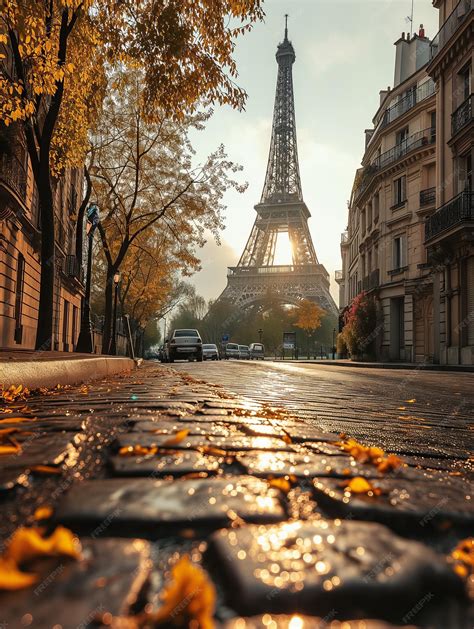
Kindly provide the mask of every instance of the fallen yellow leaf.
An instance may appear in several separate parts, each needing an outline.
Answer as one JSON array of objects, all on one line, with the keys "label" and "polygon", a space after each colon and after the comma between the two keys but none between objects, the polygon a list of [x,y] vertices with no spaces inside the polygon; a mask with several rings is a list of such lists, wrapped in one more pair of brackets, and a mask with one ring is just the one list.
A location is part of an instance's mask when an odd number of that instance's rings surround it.
[{"label": "fallen yellow leaf", "polygon": [[291,484],[288,479],[282,478],[275,478],[268,480],[268,482],[269,486],[278,489],[282,491],[285,495],[288,494],[291,489]]},{"label": "fallen yellow leaf", "polygon": [[189,429],[184,429],[179,431],[163,442],[163,445],[168,446],[174,446],[179,444],[187,437],[189,433]]},{"label": "fallen yellow leaf", "polygon": [[29,469],[33,472],[37,474],[52,475],[60,475],[62,472],[61,468],[45,465],[34,465]]},{"label": "fallen yellow leaf", "polygon": [[449,554],[449,560],[454,564],[453,568],[460,577],[467,580],[471,579],[474,574],[474,537],[467,538],[459,542],[455,549]]},{"label": "fallen yellow leaf", "polygon": [[52,507],[48,506],[41,506],[43,507],[39,507],[35,510],[34,517],[35,520],[44,520],[48,519],[52,516],[53,512],[53,511]]},{"label": "fallen yellow leaf", "polygon": [[22,589],[32,585],[39,579],[36,575],[23,572],[20,570],[13,559],[4,558],[0,557],[0,590],[7,590],[12,591]]},{"label": "fallen yellow leaf", "polygon": [[143,620],[158,623],[168,622],[174,626],[201,629],[212,629],[216,626],[213,619],[216,597],[215,587],[203,569],[191,562],[188,556],[184,556],[172,567],[170,582],[165,586],[162,596],[163,605],[156,613],[144,615]]},{"label": "fallen yellow leaf", "polygon": [[8,455],[17,454],[21,451],[21,447],[17,444],[14,444],[10,445],[0,445],[0,455]]},{"label": "fallen yellow leaf", "polygon": [[406,400],[406,403],[412,404],[416,402],[416,399],[408,399],[410,400]]},{"label": "fallen yellow leaf", "polygon": [[380,489],[371,484],[368,480],[362,477],[355,477],[351,479],[344,482],[344,487],[348,489],[355,494],[368,494],[378,495],[381,493]]},{"label": "fallen yellow leaf", "polygon": [[40,529],[33,527],[29,528],[25,527],[21,527],[16,530],[12,536],[9,543],[5,554],[7,558],[14,560],[18,565],[41,556],[58,556],[63,555],[72,557],[78,559],[80,556],[80,543],[70,530],[59,525],[50,536],[46,538],[42,537]]}]

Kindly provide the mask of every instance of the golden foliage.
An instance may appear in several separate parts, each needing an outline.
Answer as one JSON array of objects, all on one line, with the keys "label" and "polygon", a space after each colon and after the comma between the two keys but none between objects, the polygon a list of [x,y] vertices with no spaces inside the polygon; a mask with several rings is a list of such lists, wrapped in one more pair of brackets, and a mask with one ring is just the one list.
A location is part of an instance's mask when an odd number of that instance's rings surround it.
[{"label": "golden foliage", "polygon": [[1,388],[1,397],[4,402],[10,403],[15,402],[19,400],[24,400],[28,397],[30,393],[29,389],[20,384],[17,386],[13,385],[6,389]]},{"label": "golden foliage", "polygon": [[68,529],[58,526],[49,537],[43,537],[42,529],[33,527],[32,528],[20,527],[13,534],[9,541],[4,555],[0,557],[0,590],[15,590],[29,587],[37,581],[37,575],[22,571],[21,567],[34,559],[46,556],[50,557],[65,556],[78,560],[82,554],[79,542]]},{"label": "golden foliage", "polygon": [[386,455],[384,450],[380,448],[371,446],[365,446],[352,438],[348,438],[336,444],[340,446],[343,451],[349,454],[360,463],[365,463],[373,465],[377,468],[379,472],[383,473],[394,470],[403,465],[403,461],[398,456],[391,454]]},{"label": "golden foliage", "polygon": [[474,576],[474,536],[460,541],[456,547],[451,553],[449,558],[453,565],[455,572],[464,579],[472,579]]},{"label": "golden foliage", "polygon": [[377,496],[381,494],[381,489],[373,485],[370,481],[363,477],[355,477],[344,482],[343,486],[347,489],[353,494],[365,494],[371,496]]},{"label": "golden foliage", "polygon": [[172,568],[169,582],[165,587],[162,596],[163,606],[154,614],[147,614],[141,619],[147,624],[151,621],[157,625],[169,623],[171,626],[198,629],[212,629],[216,626],[213,619],[216,597],[215,588],[206,573],[197,565],[191,562],[188,556],[183,556]]},{"label": "golden foliage", "polygon": [[303,299],[294,310],[295,322],[295,326],[306,331],[308,334],[316,330],[321,326],[322,320],[326,313],[320,306],[310,300]]}]

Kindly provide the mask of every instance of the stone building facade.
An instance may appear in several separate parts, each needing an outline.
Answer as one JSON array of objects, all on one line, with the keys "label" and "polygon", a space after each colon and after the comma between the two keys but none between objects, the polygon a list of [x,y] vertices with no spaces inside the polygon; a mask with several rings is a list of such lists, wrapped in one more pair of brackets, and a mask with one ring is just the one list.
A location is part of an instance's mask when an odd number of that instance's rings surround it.
[{"label": "stone building facade", "polygon": [[[434,83],[426,70],[430,52],[430,43],[421,26],[419,33],[412,37],[403,35],[395,44],[396,49],[394,86],[380,92],[380,106],[373,119],[373,128],[365,131],[366,145],[361,167],[356,174],[349,207],[348,230],[342,235],[341,246],[343,269],[337,276],[340,287],[340,306],[345,307],[359,292],[375,293],[379,300],[381,321],[376,343],[377,358],[381,360],[430,361],[434,359],[432,320],[432,291],[424,244],[424,223],[427,215],[435,209],[436,157],[436,100]],[[419,325],[415,320],[415,313],[423,311],[425,324]]]},{"label": "stone building facade", "polygon": [[434,0],[433,4],[439,10],[440,31],[431,41],[425,37],[423,28],[413,37],[402,36],[395,44],[396,48],[394,87],[380,93],[380,107],[373,120],[374,127],[366,132],[366,148],[361,167],[356,174],[350,203],[348,226],[341,239],[342,269],[337,275],[340,291],[340,305],[343,309],[362,290],[376,294],[381,312],[376,352],[379,360],[451,364],[474,364],[474,268],[473,251],[474,219],[472,177],[473,138],[472,109],[472,73],[474,0]]},{"label": "stone building facade", "polygon": [[436,333],[435,344],[436,360],[443,364],[474,364],[474,194],[472,168],[474,139],[472,73],[474,58],[473,52],[474,0],[434,0],[433,4],[439,11],[440,29],[431,45],[431,56],[427,71],[437,84],[437,124],[438,134],[436,188],[436,212],[427,220],[425,232],[425,244],[427,251],[427,258],[433,277],[434,316]]},{"label": "stone building facade", "polygon": [[[35,345],[39,298],[41,232],[38,196],[31,167],[19,123],[0,129],[0,348],[15,349],[33,349]],[[70,169],[54,185],[54,197],[56,221],[55,283],[54,306],[53,349],[61,351],[73,351],[80,329],[81,300],[83,295],[82,271],[74,253],[74,222],[71,217],[75,215],[82,199],[82,171]]]}]

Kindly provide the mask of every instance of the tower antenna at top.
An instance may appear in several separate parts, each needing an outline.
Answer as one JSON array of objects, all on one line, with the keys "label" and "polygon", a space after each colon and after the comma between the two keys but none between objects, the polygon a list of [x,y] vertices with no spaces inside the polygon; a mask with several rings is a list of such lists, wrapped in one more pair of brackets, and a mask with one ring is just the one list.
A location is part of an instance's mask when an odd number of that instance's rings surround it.
[{"label": "tower antenna at top", "polygon": [[285,14],[285,40],[289,39],[288,38],[288,19],[289,15],[287,14]]}]

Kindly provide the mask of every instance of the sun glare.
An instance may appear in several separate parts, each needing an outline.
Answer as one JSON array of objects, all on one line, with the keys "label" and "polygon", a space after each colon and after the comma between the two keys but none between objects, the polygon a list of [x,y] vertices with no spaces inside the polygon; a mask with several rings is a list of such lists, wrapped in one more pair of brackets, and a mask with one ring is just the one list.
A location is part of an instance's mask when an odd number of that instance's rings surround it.
[{"label": "sun glare", "polygon": [[274,262],[275,265],[291,265],[293,261],[292,258],[292,249],[290,241],[288,232],[280,232],[278,235],[275,251],[275,255]]}]

